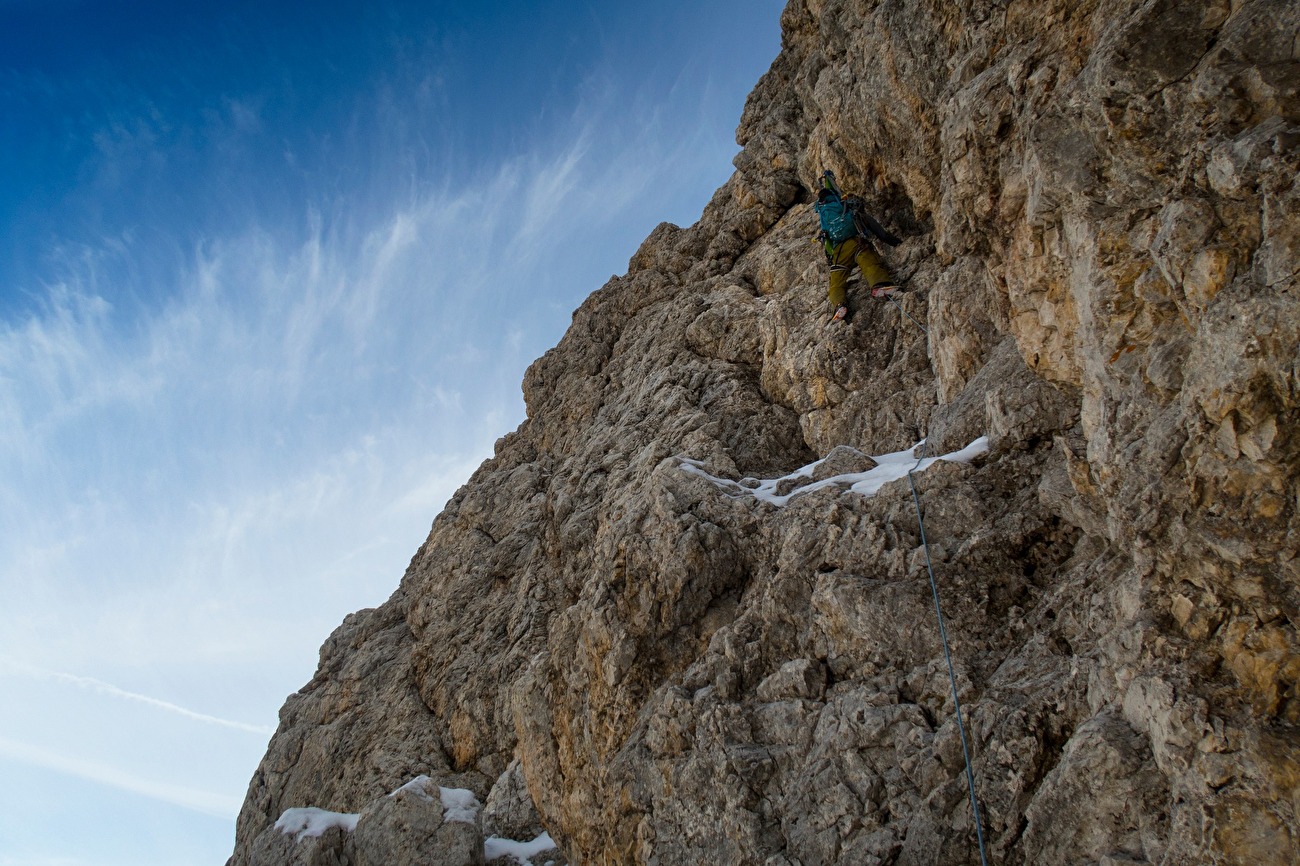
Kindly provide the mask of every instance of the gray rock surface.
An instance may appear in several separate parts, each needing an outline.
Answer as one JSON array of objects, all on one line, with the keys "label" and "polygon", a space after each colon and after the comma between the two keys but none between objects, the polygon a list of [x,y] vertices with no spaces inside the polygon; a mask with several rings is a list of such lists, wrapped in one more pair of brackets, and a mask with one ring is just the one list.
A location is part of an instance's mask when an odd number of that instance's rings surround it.
[{"label": "gray rock surface", "polygon": [[[480,804],[467,789],[450,790],[451,800],[436,781],[421,775],[387,795],[374,798],[357,813],[336,813],[316,807],[293,807],[271,826],[263,828],[251,843],[248,859],[255,866],[421,866],[485,866],[485,839],[480,820]],[[315,827],[302,813],[315,813],[323,823]]]},{"label": "gray rock surface", "polygon": [[351,866],[354,862],[349,836],[344,830],[334,827],[319,836],[298,838],[292,833],[286,834],[271,826],[262,830],[251,843],[247,861],[255,866]]},{"label": "gray rock surface", "polygon": [[352,838],[356,866],[481,866],[484,862],[484,838],[477,821],[477,807],[472,815],[458,815],[444,808],[438,785],[426,777],[407,784],[389,796],[378,798],[362,811]]},{"label": "gray rock surface", "polygon": [[[542,823],[573,863],[960,864],[978,863],[961,747],[911,493],[905,478],[866,498],[834,487],[805,493],[780,509],[681,469],[681,456],[726,479],[779,478],[843,446],[878,456],[925,438],[946,451],[988,434],[992,450],[973,464],[940,463],[918,476],[992,863],[1293,863],[1300,815],[1299,387],[1300,3],[1272,0],[790,1],[783,14],[783,50],[744,107],[734,173],[691,228],[660,225],[617,276],[581,304],[563,341],[530,368],[523,384],[529,415],[440,514],[388,604],[350,617],[324,646],[318,675],[288,702],[241,814],[232,864],[258,863],[266,831],[285,807],[307,803],[352,812],[420,772],[524,807],[519,775]],[[905,242],[882,253],[909,288],[892,305],[851,287],[852,323],[828,330],[823,271],[809,202],[821,168],[831,168]]]},{"label": "gray rock surface", "polygon": [[492,788],[482,811],[481,824],[485,834],[513,840],[524,841],[533,839],[545,832],[545,828],[529,794],[521,763],[516,758],[502,774]]}]

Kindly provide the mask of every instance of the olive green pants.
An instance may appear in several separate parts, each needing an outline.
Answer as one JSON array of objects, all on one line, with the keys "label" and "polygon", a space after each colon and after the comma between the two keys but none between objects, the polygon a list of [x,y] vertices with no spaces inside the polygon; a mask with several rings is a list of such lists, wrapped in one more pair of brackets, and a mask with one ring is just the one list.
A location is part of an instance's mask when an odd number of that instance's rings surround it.
[{"label": "olive green pants", "polygon": [[851,238],[830,249],[830,268],[828,296],[831,306],[837,308],[846,303],[846,287],[855,262],[869,286],[873,287],[883,284],[893,284],[893,278],[880,257],[870,245],[856,238]]}]

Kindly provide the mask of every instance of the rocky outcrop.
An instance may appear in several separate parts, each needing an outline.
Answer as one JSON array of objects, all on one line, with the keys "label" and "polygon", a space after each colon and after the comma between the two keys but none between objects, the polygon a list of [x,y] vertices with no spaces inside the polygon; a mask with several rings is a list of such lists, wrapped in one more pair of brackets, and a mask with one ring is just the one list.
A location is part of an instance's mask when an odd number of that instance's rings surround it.
[{"label": "rocky outcrop", "polygon": [[536,853],[552,866],[564,866],[566,861],[546,834],[540,832],[531,844],[485,836],[485,824],[478,799],[467,789],[445,789],[426,776],[418,776],[386,796],[377,797],[355,814],[339,813],[312,807],[289,808],[273,825],[262,829],[250,844],[246,859],[254,866],[391,866],[395,864],[418,864],[422,866],[511,866],[520,862],[519,852]]},{"label": "rocky outcrop", "polygon": [[[254,842],[290,806],[353,810],[421,772],[475,793],[525,830],[536,817],[574,863],[959,864],[978,862],[961,745],[911,490],[903,478],[868,496],[820,483],[780,504],[743,491],[829,456],[819,476],[860,471],[927,436],[929,453],[945,453],[987,434],[991,450],[971,463],[939,462],[916,476],[965,718],[991,863],[1290,863],[1300,814],[1300,566],[1297,561],[1300,167],[1300,6],[1267,0],[899,1],[791,0],[783,15],[783,50],[744,108],[735,173],[690,229],[661,224],[618,276],[584,302],[562,342],[533,365],[523,383],[529,416],[446,507],[387,605],[351,616],[324,647],[318,676],[289,700],[241,815],[233,864],[250,864]],[[830,330],[809,195],[823,166],[862,194],[904,244],[884,254],[910,290],[885,303],[852,289],[853,323]]]}]

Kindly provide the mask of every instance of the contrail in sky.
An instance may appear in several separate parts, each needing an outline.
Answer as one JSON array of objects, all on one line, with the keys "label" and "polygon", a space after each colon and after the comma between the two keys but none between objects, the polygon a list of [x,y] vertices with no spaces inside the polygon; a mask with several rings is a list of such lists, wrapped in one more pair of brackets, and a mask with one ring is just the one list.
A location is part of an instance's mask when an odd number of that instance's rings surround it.
[{"label": "contrail in sky", "polygon": [[42,680],[66,683],[107,695],[137,702],[197,721],[268,736],[274,733],[274,729],[268,726],[260,726],[226,719],[194,711],[176,704],[141,694],[125,690],[111,684],[93,678],[46,670],[5,659],[0,661],[0,673],[15,672]]}]

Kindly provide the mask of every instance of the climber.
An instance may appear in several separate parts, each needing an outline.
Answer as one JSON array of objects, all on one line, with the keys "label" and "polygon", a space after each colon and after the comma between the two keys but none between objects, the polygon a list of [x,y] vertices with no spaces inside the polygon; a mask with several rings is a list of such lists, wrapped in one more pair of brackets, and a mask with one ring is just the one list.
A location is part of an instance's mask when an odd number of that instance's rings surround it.
[{"label": "climber", "polygon": [[847,283],[855,263],[869,284],[873,297],[885,297],[897,290],[897,285],[884,263],[871,244],[871,239],[875,238],[895,247],[902,241],[885,230],[866,212],[862,199],[855,195],[843,196],[835,182],[834,173],[828,170],[823,173],[822,185],[815,208],[819,216],[821,230],[815,239],[822,243],[830,266],[828,294],[830,304],[834,311],[831,321],[844,321],[848,318]]}]

